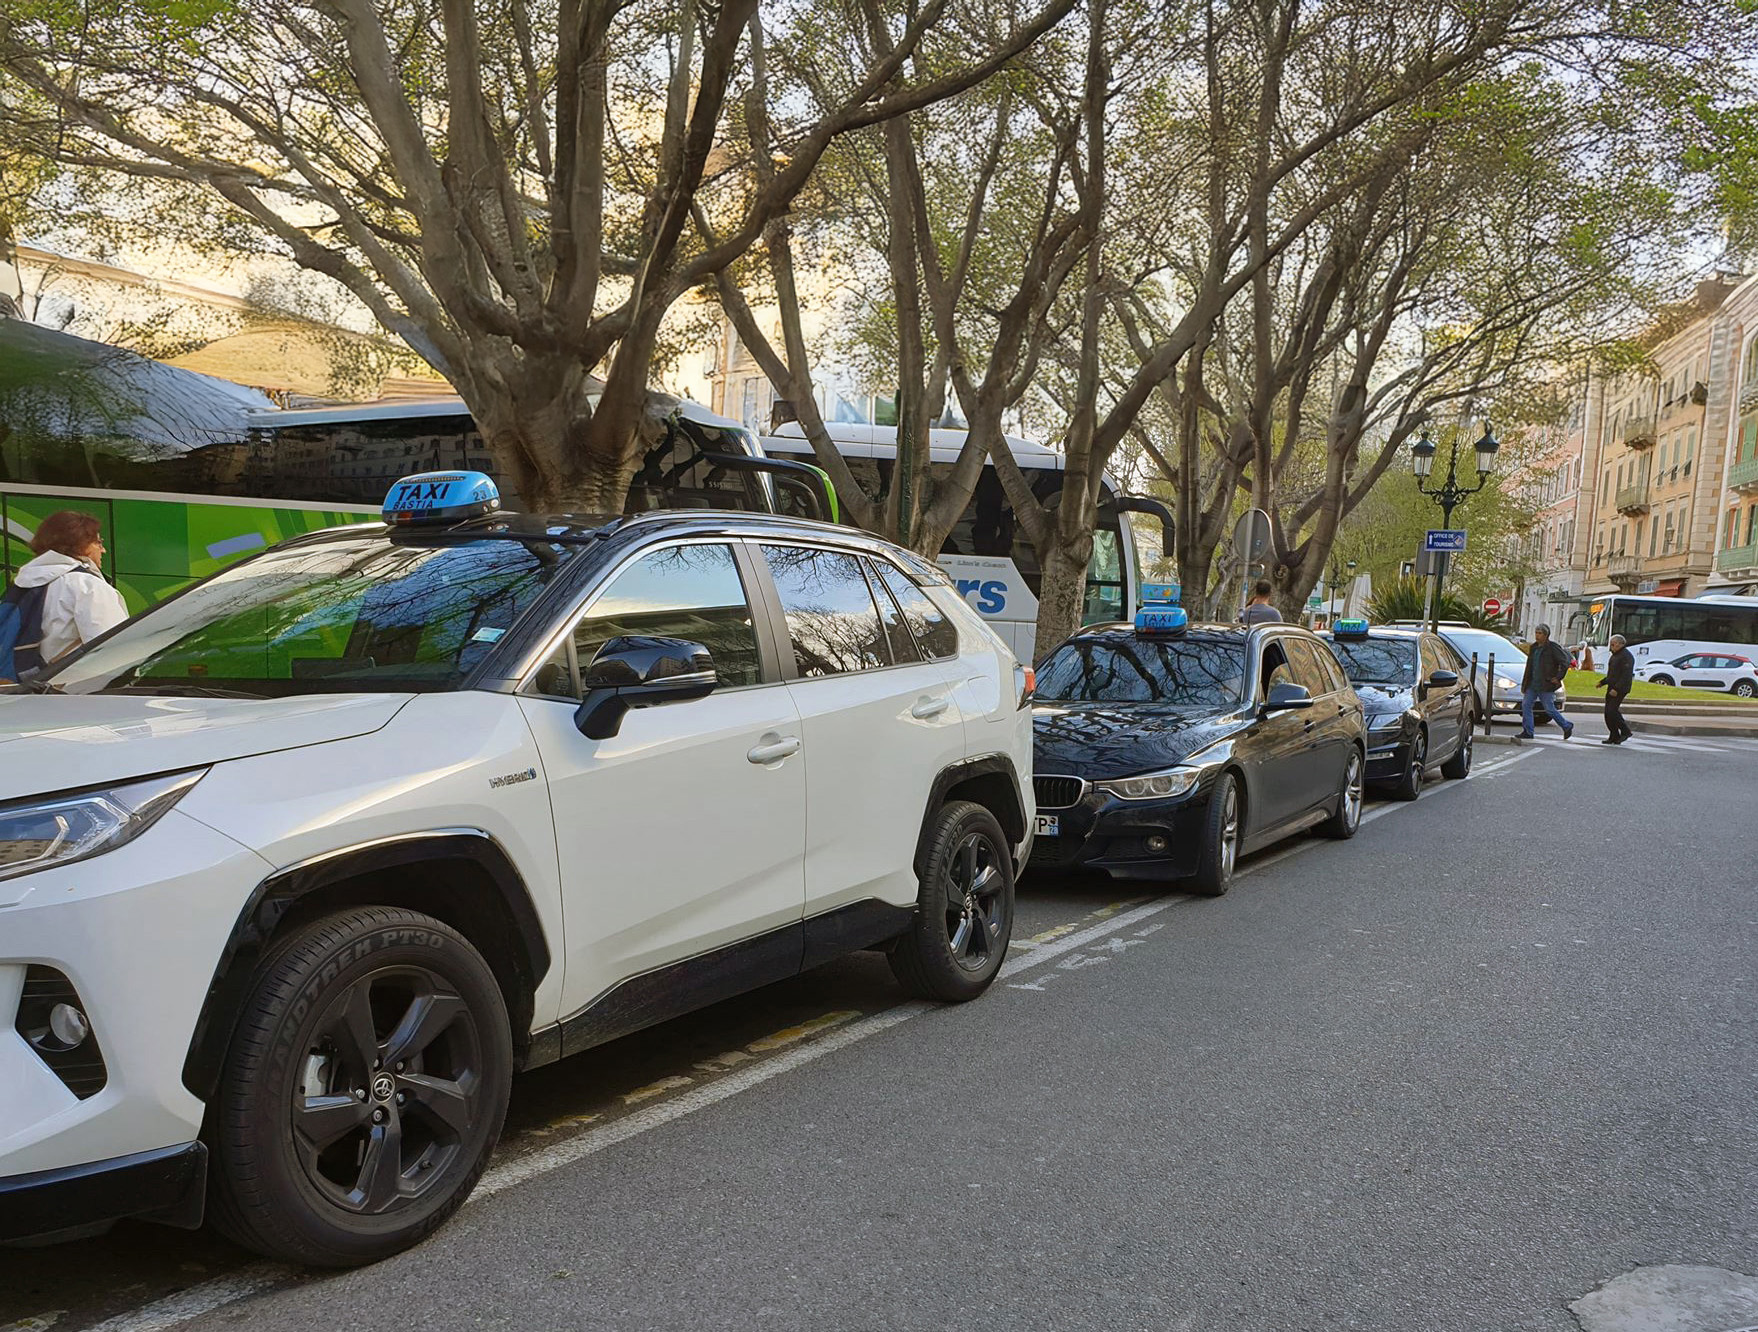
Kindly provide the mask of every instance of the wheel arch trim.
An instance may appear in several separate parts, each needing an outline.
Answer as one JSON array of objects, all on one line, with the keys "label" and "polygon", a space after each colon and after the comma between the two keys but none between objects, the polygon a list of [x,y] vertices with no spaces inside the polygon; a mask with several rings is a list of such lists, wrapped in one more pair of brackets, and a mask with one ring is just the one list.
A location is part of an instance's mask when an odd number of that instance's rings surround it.
[{"label": "wheel arch trim", "polygon": [[918,877],[923,872],[925,855],[930,838],[934,816],[944,803],[948,792],[972,778],[1002,777],[1008,789],[1011,808],[1004,810],[992,810],[1015,849],[1029,838],[1031,831],[1026,825],[1024,800],[1017,770],[1010,755],[998,752],[966,758],[948,765],[937,774],[924,810],[912,862]]},{"label": "wheel arch trim", "polygon": [[[249,985],[281,922],[295,905],[313,893],[361,875],[434,862],[468,862],[485,871],[512,918],[532,991],[550,970],[552,955],[532,898],[506,849],[488,831],[471,827],[448,827],[393,835],[335,848],[273,871],[256,886],[241,909],[218,960],[191,1037],[182,1072],[182,1084],[203,1102],[211,1100]],[[516,1045],[530,1034],[514,1029]]]}]

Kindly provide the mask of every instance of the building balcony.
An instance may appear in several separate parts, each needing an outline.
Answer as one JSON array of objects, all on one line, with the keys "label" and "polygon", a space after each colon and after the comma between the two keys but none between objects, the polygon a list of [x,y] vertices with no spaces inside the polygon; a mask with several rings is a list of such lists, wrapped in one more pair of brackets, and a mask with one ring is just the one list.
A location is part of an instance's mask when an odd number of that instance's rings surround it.
[{"label": "building balcony", "polygon": [[1743,386],[1738,399],[1738,409],[1742,414],[1753,411],[1758,409],[1758,375]]},{"label": "building balcony", "polygon": [[1758,492],[1758,455],[1752,458],[1735,462],[1730,469],[1728,481],[1730,488],[1743,493],[1751,493]]},{"label": "building balcony", "polygon": [[1608,557],[1606,563],[1606,573],[1609,580],[1622,589],[1633,590],[1642,577],[1642,560],[1638,556],[1626,554],[1615,554]]},{"label": "building balcony", "polygon": [[1731,574],[1737,571],[1758,571],[1758,541],[1754,541],[1741,546],[1726,548],[1718,552],[1716,559],[1716,569],[1725,574]]},{"label": "building balcony", "polygon": [[1634,450],[1642,450],[1652,447],[1656,442],[1656,419],[1650,416],[1625,420],[1620,427],[1620,441],[1627,447]]},{"label": "building balcony", "polygon": [[1631,516],[1647,513],[1650,508],[1649,485],[1646,482],[1626,487],[1616,492],[1615,506],[1620,513]]}]

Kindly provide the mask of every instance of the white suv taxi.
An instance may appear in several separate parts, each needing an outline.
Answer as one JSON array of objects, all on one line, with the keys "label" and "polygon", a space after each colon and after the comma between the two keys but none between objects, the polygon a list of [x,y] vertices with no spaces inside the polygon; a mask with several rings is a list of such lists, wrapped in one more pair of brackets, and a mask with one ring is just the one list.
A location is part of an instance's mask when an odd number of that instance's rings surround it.
[{"label": "white suv taxi", "polygon": [[419,1241],[463,1202],[499,1136],[513,1075],[861,948],[881,948],[911,993],[953,1002],[979,996],[996,976],[1010,941],[1015,880],[1033,825],[1029,675],[930,562],[848,529],[761,515],[685,511],[596,520],[502,514],[487,477],[455,472],[411,478],[392,489],[386,522],[300,537],[231,567],[124,624],[0,704],[0,1240],[86,1229],[126,1216],[196,1226],[205,1213],[243,1245],[299,1263],[340,1266],[372,1261]]}]

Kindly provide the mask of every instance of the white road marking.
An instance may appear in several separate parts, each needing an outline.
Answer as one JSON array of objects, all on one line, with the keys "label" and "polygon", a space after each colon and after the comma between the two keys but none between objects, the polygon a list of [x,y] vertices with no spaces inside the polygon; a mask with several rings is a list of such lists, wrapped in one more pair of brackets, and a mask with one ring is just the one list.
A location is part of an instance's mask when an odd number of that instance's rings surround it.
[{"label": "white road marking", "polygon": [[[494,1167],[485,1174],[465,1205],[469,1206],[536,1177],[560,1169],[614,1145],[697,1112],[867,1038],[944,1006],[913,1000],[863,1017],[805,1043],[561,1142]],[[298,1282],[301,1272],[278,1264],[257,1263],[108,1319],[88,1332],[162,1332],[276,1286]],[[1078,950],[1195,898],[1183,893],[1159,898],[1033,947],[1028,954],[1012,953],[996,979],[1000,981],[1043,966],[1058,957]],[[1238,869],[1236,879],[1245,877],[1326,843],[1307,839]],[[1538,751],[1521,749],[1511,756],[1476,768],[1473,777],[1494,775]],[[1363,823],[1422,803],[1381,805],[1363,815]],[[1428,788],[1424,798],[1470,785],[1467,780]],[[1042,989],[1041,983],[1011,987]],[[1058,978],[1053,969],[1042,980]]]}]

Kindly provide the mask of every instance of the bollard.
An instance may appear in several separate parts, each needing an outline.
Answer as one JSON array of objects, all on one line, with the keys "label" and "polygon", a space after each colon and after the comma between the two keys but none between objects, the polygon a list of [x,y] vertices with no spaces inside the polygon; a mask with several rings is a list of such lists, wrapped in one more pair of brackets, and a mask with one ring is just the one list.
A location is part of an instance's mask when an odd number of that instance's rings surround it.
[{"label": "bollard", "polygon": [[1485,737],[1489,738],[1492,733],[1493,708],[1494,704],[1495,674],[1494,670],[1495,658],[1492,652],[1487,658],[1486,675],[1485,708],[1484,715]]},{"label": "bollard", "polygon": [[[1478,676],[1478,655],[1475,651],[1471,654],[1469,679],[1472,703],[1476,706],[1476,684]],[[1488,694],[1486,689],[1486,700]]]}]

